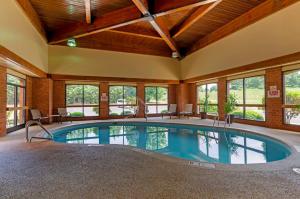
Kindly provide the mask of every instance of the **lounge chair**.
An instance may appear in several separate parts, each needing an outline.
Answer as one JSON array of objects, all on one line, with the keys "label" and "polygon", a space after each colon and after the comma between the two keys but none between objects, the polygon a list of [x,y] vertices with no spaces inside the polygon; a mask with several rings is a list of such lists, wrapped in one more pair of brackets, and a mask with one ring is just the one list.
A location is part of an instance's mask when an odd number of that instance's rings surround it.
[{"label": "lounge chair", "polygon": [[31,115],[32,117],[32,121],[33,120],[40,122],[43,120],[44,120],[48,119],[52,117],[56,117],[60,116],[58,115],[42,116],[41,112],[37,109],[30,109]]},{"label": "lounge chair", "polygon": [[176,115],[177,113],[177,104],[170,104],[169,106],[169,110],[167,111],[162,113],[162,119],[164,115],[168,115],[170,118],[170,120],[172,115]]},{"label": "lounge chair", "polygon": [[179,113],[179,117],[182,116],[188,116],[186,117],[190,118],[188,117],[193,115],[193,104],[185,104],[184,109],[185,110]]},{"label": "lounge chair", "polygon": [[[72,117],[71,114],[72,113],[67,112],[67,109],[65,108],[58,108],[57,111],[58,109],[59,121],[61,124],[65,118],[66,120],[68,117]],[[72,123],[72,120],[71,121]]]}]

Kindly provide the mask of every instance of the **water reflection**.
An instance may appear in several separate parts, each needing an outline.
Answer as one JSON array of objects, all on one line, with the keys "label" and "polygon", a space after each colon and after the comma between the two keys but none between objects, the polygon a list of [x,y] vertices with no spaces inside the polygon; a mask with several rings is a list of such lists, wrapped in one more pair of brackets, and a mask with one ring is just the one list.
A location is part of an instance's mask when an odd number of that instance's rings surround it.
[{"label": "water reflection", "polygon": [[264,137],[238,132],[211,131],[209,128],[191,128],[152,126],[138,125],[102,125],[66,131],[55,136],[55,140],[59,142],[83,144],[110,144],[127,145],[160,153],[184,159],[211,162],[215,162],[229,164],[241,164],[264,163],[282,159],[286,157],[290,154],[289,150],[280,144]]}]

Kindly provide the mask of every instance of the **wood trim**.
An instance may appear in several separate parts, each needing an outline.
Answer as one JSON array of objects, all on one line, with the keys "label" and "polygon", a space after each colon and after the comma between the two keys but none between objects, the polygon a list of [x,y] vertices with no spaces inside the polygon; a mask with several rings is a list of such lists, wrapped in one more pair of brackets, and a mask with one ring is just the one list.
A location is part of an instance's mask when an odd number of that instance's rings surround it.
[{"label": "wood trim", "polygon": [[199,40],[189,49],[188,48],[187,55],[188,55],[217,41],[229,35],[250,25],[272,14],[293,4],[297,2],[299,2],[299,0],[279,0],[281,1],[273,0],[268,0],[263,3],[259,5],[237,18],[230,22],[213,32],[207,35]]},{"label": "wood trim", "polygon": [[39,17],[39,16],[33,7],[29,0],[16,0],[16,1],[22,9],[23,11],[26,15],[32,24],[42,37],[47,41],[47,35],[42,22]]},{"label": "wood trim", "polygon": [[242,66],[229,69],[217,72],[191,78],[187,79],[184,80],[184,83],[193,83],[198,81],[210,79],[215,78],[226,77],[226,76],[239,74],[252,71],[261,70],[274,67],[293,62],[298,61],[300,60],[300,51],[295,53],[283,56],[270,59]]},{"label": "wood trim", "polygon": [[22,58],[16,54],[7,49],[1,45],[0,46],[0,64],[2,58],[3,62],[5,62],[4,66],[17,70],[26,71],[34,76],[37,76],[43,78],[47,77],[47,73],[46,73],[40,69],[29,62]]},{"label": "wood trim", "polygon": [[143,37],[151,39],[163,40],[161,37],[152,35],[143,34],[131,32],[123,31],[115,29],[111,30],[106,31],[108,32],[113,32],[127,35],[131,35],[139,37]]},{"label": "wood trim", "polygon": [[200,7],[194,12],[178,26],[173,30],[170,32],[174,32],[173,36],[171,37],[175,38],[182,34],[182,33],[190,27],[214,8],[220,3],[223,1],[221,0],[219,0],[211,4],[207,4]]},{"label": "wood trim", "polygon": [[84,0],[85,4],[86,18],[86,23],[91,24],[92,23],[91,8],[91,0]]},{"label": "wood trim", "polygon": [[90,81],[109,82],[126,82],[145,83],[151,83],[170,84],[179,84],[179,80],[170,80],[154,79],[150,79],[134,78],[130,78],[112,77],[105,77],[87,76],[68,75],[58,74],[48,74],[48,77],[52,79],[53,80],[61,80],[68,81],[72,80],[83,81]]}]

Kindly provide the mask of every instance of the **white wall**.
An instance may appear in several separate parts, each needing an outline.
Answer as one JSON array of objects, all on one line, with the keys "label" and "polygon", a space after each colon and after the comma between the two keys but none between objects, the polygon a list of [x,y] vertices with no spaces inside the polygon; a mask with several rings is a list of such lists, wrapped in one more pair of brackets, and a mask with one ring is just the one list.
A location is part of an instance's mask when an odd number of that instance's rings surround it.
[{"label": "white wall", "polygon": [[46,72],[48,71],[48,46],[46,42],[34,27],[21,8],[15,0],[1,0],[0,13],[0,44],[6,48],[29,62],[35,66]]},{"label": "white wall", "polygon": [[255,23],[208,46],[200,50],[195,52],[184,59],[181,63],[181,78],[185,79],[203,75],[228,69],[265,60],[277,57],[294,53],[300,51],[300,2],[297,3]]},{"label": "white wall", "polygon": [[77,48],[72,48],[61,46],[49,46],[49,73],[54,74],[66,74],[71,75],[92,76],[115,77],[137,78],[154,79],[179,80],[180,75],[180,62],[174,59],[164,57],[145,55],[100,50]]}]

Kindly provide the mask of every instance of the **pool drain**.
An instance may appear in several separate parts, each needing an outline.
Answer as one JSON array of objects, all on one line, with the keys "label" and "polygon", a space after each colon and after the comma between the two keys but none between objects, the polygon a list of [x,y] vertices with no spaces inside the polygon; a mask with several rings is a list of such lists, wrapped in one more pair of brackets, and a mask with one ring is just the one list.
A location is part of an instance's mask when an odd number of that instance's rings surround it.
[{"label": "pool drain", "polygon": [[300,168],[293,168],[293,171],[298,174],[300,175]]}]

